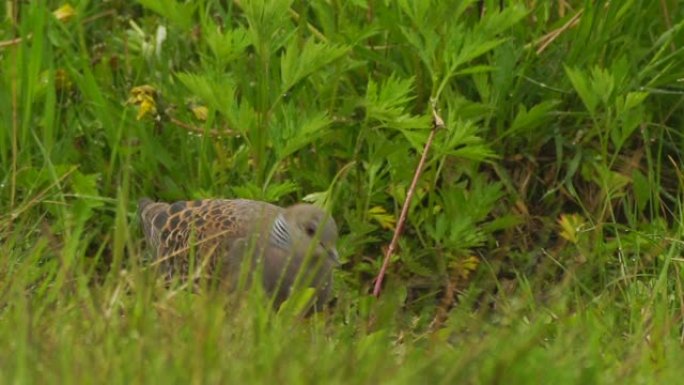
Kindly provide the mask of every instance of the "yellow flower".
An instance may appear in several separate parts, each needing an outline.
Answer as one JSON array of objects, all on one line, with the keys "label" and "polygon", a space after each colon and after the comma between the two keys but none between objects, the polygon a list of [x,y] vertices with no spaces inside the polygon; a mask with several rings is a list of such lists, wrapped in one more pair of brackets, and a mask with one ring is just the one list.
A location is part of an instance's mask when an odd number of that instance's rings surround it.
[{"label": "yellow flower", "polygon": [[201,121],[205,121],[207,120],[209,111],[207,107],[198,105],[196,106],[191,107],[191,111],[192,111],[196,119],[200,120]]},{"label": "yellow flower", "polygon": [[368,213],[370,217],[379,223],[382,228],[389,230],[394,230],[396,222],[396,218],[392,215],[387,213],[387,212],[382,206],[376,206],[369,209]]},{"label": "yellow flower", "polygon": [[560,229],[559,236],[574,244],[577,244],[579,240],[579,235],[581,231],[585,224],[585,220],[581,216],[577,214],[562,214],[558,222]]},{"label": "yellow flower", "polygon": [[54,17],[58,20],[62,22],[66,22],[73,18],[76,14],[76,13],[75,9],[68,3],[61,6],[54,11],[53,12]]},{"label": "yellow flower", "polygon": [[131,89],[129,98],[126,103],[138,106],[138,113],[136,117],[137,120],[141,120],[146,116],[157,116],[157,110],[156,97],[157,91],[153,86],[147,85],[141,85]]}]

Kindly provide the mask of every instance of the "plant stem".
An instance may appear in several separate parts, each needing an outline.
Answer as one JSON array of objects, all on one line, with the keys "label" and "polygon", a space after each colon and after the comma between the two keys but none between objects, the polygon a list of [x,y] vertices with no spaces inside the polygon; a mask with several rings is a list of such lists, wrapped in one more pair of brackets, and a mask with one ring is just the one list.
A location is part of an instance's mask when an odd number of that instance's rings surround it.
[{"label": "plant stem", "polygon": [[379,297],[382,287],[382,283],[388,267],[390,259],[393,254],[406,221],[408,210],[418,181],[425,165],[428,153],[437,130],[444,127],[444,123],[441,117],[437,114],[435,106],[435,100],[432,101],[433,126],[426,142],[419,162],[416,168],[413,179],[406,196],[398,222],[391,241],[388,247],[380,270],[376,278],[373,293],[374,297]]}]

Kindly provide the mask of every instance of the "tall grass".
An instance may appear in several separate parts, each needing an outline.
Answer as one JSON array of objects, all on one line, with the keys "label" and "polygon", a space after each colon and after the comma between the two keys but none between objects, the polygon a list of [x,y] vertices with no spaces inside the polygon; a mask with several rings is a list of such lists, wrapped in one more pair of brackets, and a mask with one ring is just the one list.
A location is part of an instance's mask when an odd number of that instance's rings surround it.
[{"label": "tall grass", "polygon": [[[190,2],[144,0],[97,2],[4,2],[0,36],[0,346],[0,382],[5,383],[451,383],[660,383],[677,380],[682,354],[681,191],[682,59],[684,4],[680,1],[380,1],[206,0]],[[261,199],[284,205],[305,199],[329,207],[341,228],[340,252],[344,264],[335,277],[336,302],[327,311],[302,319],[295,312],[270,310],[258,291],[238,300],[215,290],[196,291],[163,285],[144,259],[142,237],[135,216],[135,201],[144,195],[166,200],[216,196]],[[381,297],[368,294],[431,126],[433,103],[445,121],[434,142]]]}]

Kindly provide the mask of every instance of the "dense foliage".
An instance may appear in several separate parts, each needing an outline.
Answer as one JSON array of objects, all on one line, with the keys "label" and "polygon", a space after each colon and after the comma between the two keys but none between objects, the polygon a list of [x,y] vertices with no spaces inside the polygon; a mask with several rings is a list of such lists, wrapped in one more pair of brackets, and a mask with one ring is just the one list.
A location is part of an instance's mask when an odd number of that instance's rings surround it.
[{"label": "dense foliage", "polygon": [[[237,0],[231,1],[114,0],[98,2],[4,2],[0,33],[0,332],[0,383],[231,383],[278,382],[287,383],[615,383],[661,383],[677,375],[684,310],[681,265],[682,135],[684,95],[684,3],[680,0],[570,1],[414,0]],[[137,199],[144,196],[170,200],[210,197],[246,197],[286,205],[303,199],[327,207],[341,226],[340,254],[344,263],[336,275],[336,300],[329,311],[304,320],[287,311],[276,313],[260,305],[259,293],[237,308],[220,293],[165,287],[144,261],[142,238],[135,215]],[[408,219],[380,299],[369,295],[435,118],[443,118],[409,206]]]}]

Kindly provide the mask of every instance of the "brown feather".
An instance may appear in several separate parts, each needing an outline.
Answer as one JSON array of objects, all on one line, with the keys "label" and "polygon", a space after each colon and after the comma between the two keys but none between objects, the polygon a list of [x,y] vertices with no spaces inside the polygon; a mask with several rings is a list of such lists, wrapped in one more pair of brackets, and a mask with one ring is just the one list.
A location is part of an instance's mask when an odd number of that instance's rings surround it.
[{"label": "brown feather", "polygon": [[[286,209],[264,202],[241,199],[210,199],[169,203],[157,202],[144,198],[140,200],[138,211],[146,240],[155,255],[156,262],[168,276],[179,274],[183,277],[189,276],[192,256],[196,257],[194,266],[208,266],[206,273],[211,274],[216,267],[217,262],[221,262],[221,275],[227,278],[231,286],[235,286],[241,265],[247,255],[252,258],[252,264],[261,259],[264,264],[263,284],[266,291],[275,295],[278,304],[287,297],[303,265],[308,274],[304,285],[318,287],[321,294],[317,302],[325,301],[329,295],[333,263],[329,257],[336,254],[335,247],[337,229],[332,219],[320,210],[310,205],[296,205]],[[282,216],[292,240],[286,247],[274,240],[275,223],[278,216]],[[320,234],[314,237],[308,231],[320,228]],[[308,254],[313,254],[312,258],[316,263],[305,263]],[[246,247],[250,240],[254,240],[253,247]]]}]

